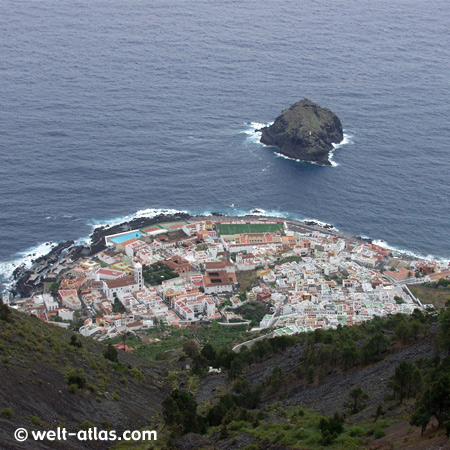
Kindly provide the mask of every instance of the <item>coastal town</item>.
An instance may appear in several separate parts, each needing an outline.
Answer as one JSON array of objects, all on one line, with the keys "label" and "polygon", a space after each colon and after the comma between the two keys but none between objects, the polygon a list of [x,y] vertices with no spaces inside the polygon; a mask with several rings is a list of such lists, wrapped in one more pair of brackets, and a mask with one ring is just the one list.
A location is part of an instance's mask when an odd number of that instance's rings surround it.
[{"label": "coastal town", "polygon": [[[70,253],[62,253],[42,274],[36,292],[25,298],[16,298],[10,302],[11,306],[53,324],[78,330],[80,334],[101,340],[149,329],[163,324],[170,327],[200,326],[216,321],[222,326],[246,325],[253,331],[279,336],[344,325],[357,325],[374,317],[399,313],[410,314],[417,308],[425,308],[407,285],[435,281],[450,276],[448,263],[407,257],[365,240],[341,234],[326,228],[285,219],[214,217],[157,223],[141,228],[105,235],[102,250],[92,255],[73,258]],[[235,310],[252,301],[266,305],[267,314],[256,325]]]}]

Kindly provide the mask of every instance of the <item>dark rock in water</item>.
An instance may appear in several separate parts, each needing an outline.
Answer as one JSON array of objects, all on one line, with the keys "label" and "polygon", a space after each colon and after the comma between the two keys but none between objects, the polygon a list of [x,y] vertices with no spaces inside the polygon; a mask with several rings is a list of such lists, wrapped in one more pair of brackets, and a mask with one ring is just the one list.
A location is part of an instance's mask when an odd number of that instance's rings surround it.
[{"label": "dark rock in water", "polygon": [[332,143],[337,144],[343,140],[343,132],[342,125],[338,117],[328,109],[320,106],[306,99],[304,99],[283,111],[273,124],[258,131],[262,132],[261,142],[266,145],[277,146],[280,153],[290,158],[316,163],[322,165],[330,165],[329,158],[329,152],[334,149]]},{"label": "dark rock in water", "polygon": [[13,271],[13,278],[15,281],[12,291],[13,295],[19,295],[22,297],[29,297],[39,287],[33,277],[37,274],[43,273],[45,270],[58,261],[63,252],[67,250],[74,245],[74,240],[63,242],[52,248],[50,252],[33,260],[32,269],[27,269],[24,264]]},{"label": "dark rock in water", "polygon": [[150,218],[146,217],[136,218],[128,222],[124,222],[110,227],[97,227],[91,235],[90,252],[90,256],[106,249],[105,236],[123,232],[124,231],[132,230],[146,227],[155,224],[163,222],[174,222],[188,219],[192,216],[186,213],[178,213],[174,214],[163,214]]}]

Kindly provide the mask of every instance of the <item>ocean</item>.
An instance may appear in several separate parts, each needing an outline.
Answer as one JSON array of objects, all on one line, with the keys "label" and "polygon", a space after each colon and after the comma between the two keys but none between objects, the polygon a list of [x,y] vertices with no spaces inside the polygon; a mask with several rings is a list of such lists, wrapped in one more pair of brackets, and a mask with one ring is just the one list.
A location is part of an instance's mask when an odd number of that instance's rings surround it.
[{"label": "ocean", "polygon": [[[94,226],[169,209],[198,213],[215,212],[241,214],[258,207],[270,215],[324,221],[342,231],[381,240],[391,247],[444,259],[450,259],[450,194],[448,144],[450,140],[450,10],[445,0],[301,1],[288,0],[244,1],[126,0],[32,1],[1,0],[0,23],[2,42],[0,49],[0,146],[2,162],[0,166],[0,273],[5,283],[15,266],[47,251],[51,242],[87,238]],[[305,97],[337,113],[345,130],[345,140],[335,151],[331,168],[279,158],[274,148],[261,146],[254,131],[259,125],[272,122],[284,108]]]}]

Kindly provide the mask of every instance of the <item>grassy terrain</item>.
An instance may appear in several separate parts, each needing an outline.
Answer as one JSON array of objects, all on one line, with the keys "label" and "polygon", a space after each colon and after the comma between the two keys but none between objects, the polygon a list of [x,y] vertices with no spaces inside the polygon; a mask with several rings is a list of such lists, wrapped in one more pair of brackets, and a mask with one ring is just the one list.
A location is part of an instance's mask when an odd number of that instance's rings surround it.
[{"label": "grassy terrain", "polygon": [[[152,329],[145,332],[152,338],[158,338],[160,342],[145,344],[133,337],[127,338],[127,345],[135,348],[134,355],[147,359],[154,360],[177,358],[182,354],[182,346],[185,341],[198,338],[200,346],[209,343],[219,347],[230,347],[256,336],[249,333],[245,326],[229,327],[218,326],[217,322],[213,322],[211,326],[204,326],[192,328],[188,328],[178,329],[168,328],[164,332],[160,329]],[[122,343],[122,338],[116,338],[112,343]]]},{"label": "grassy terrain", "polygon": [[[73,432],[88,422],[103,429],[108,428],[119,430],[124,428],[133,429],[145,426],[147,418],[151,418],[158,412],[169,387],[164,380],[168,367],[142,360],[119,350],[114,357],[114,350],[108,353],[106,345],[48,324],[34,317],[10,310],[7,320],[0,315],[0,378],[2,382],[0,393],[0,448],[17,448],[13,433],[16,428],[35,429],[48,429],[57,423]],[[86,448],[82,442],[71,442],[71,448]],[[106,359],[105,354],[113,359]]]},{"label": "grassy terrain", "polygon": [[242,315],[244,319],[254,321],[259,324],[259,323],[265,315],[269,313],[269,305],[266,303],[252,301],[234,310],[234,312]]},{"label": "grassy terrain", "polygon": [[148,331],[151,338],[156,338],[161,341],[148,344],[141,344],[133,353],[138,356],[143,358],[152,360],[161,359],[166,359],[172,356],[180,356],[183,343],[187,340],[193,339],[192,333],[187,329],[180,329],[182,330],[172,329],[168,332],[154,329]]},{"label": "grassy terrain", "polygon": [[217,224],[216,228],[219,235],[232,235],[246,233],[259,233],[272,232],[280,231],[284,236],[284,228],[282,223],[254,223],[250,224]]},{"label": "grassy terrain", "polygon": [[239,288],[238,291],[239,293],[248,291],[258,284],[257,270],[251,270],[249,271],[237,271],[236,274],[237,280],[239,284]]},{"label": "grassy terrain", "polygon": [[441,287],[435,288],[428,287],[424,285],[408,285],[409,288],[415,297],[417,297],[422,303],[427,304],[431,304],[440,309],[444,308],[447,301],[450,300],[450,288],[445,288]]},{"label": "grassy terrain", "polygon": [[226,346],[231,347],[239,343],[255,337],[254,335],[246,331],[248,329],[244,326],[223,327],[214,322],[213,322],[211,327],[203,327],[196,330],[197,333],[200,338],[202,344],[210,343],[220,348]]},{"label": "grassy terrain", "polygon": [[323,416],[313,411],[301,407],[293,408],[284,408],[280,405],[267,405],[263,411],[263,418],[257,421],[233,420],[227,426],[228,433],[236,439],[244,439],[243,433],[257,440],[259,444],[257,448],[261,448],[261,444],[266,445],[279,445],[295,449],[306,448],[357,449],[370,442],[373,435],[381,436],[384,429],[392,423],[388,420],[381,420],[356,426],[344,425],[344,432],[328,444],[324,445],[324,439],[320,429],[320,423]]}]

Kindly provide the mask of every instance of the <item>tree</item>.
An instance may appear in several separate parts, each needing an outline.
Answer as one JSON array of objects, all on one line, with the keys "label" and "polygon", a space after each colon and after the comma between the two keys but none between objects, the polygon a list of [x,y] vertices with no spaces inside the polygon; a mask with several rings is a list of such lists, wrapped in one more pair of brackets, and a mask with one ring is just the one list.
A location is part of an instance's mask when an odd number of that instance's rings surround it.
[{"label": "tree", "polygon": [[343,425],[344,421],[343,417],[336,412],[333,417],[324,417],[320,420],[319,427],[322,437],[322,445],[331,445],[336,438],[338,436],[342,433],[344,429]]},{"label": "tree", "polygon": [[318,353],[318,360],[319,364],[323,367],[325,372],[327,372],[329,366],[332,362],[333,358],[333,353],[329,345],[325,345],[325,346],[320,347]]},{"label": "tree", "polygon": [[230,366],[228,373],[230,379],[234,379],[239,375],[242,373],[243,367],[243,362],[242,362],[240,357],[236,356],[231,363]]},{"label": "tree", "polygon": [[442,348],[446,350],[450,356],[450,309],[446,310],[441,312],[439,316],[440,328],[438,335],[438,341]]},{"label": "tree", "polygon": [[412,319],[416,320],[422,324],[424,324],[426,321],[426,317],[424,313],[419,308],[415,308],[411,316]]},{"label": "tree", "polygon": [[360,388],[362,387],[357,387],[352,390],[349,394],[348,400],[344,403],[344,407],[348,409],[350,414],[355,414],[361,410],[365,407],[365,401],[370,397]]},{"label": "tree", "polygon": [[233,384],[232,388],[233,392],[237,393],[238,394],[244,394],[249,392],[250,390],[250,385],[247,377],[246,376],[242,376]]},{"label": "tree", "polygon": [[51,282],[49,289],[50,289],[50,293],[55,294],[57,294],[59,289],[59,283],[55,282],[53,282],[52,284]]},{"label": "tree", "polygon": [[424,328],[424,326],[419,320],[415,319],[412,319],[410,323],[411,334],[412,334],[414,341],[417,341],[418,338]]},{"label": "tree", "polygon": [[441,426],[447,418],[450,412],[450,372],[446,364],[441,363],[439,367],[434,370],[430,377],[431,381],[426,388],[419,403],[419,407],[423,405],[431,416],[435,416],[438,421],[439,426]]},{"label": "tree", "polygon": [[404,320],[402,320],[397,326],[395,329],[395,333],[396,337],[400,339],[403,344],[405,344],[409,342],[410,341],[413,334],[412,329],[408,323]]},{"label": "tree", "polygon": [[212,344],[208,343],[207,344],[206,343],[201,351],[201,354],[211,363],[215,361],[216,357],[216,350],[213,346]]},{"label": "tree", "polygon": [[378,333],[366,342],[363,345],[361,349],[362,357],[364,362],[368,363],[381,360],[383,357],[383,353],[386,352],[389,342],[389,341],[382,333]]},{"label": "tree", "polygon": [[306,376],[308,384],[312,384],[314,381],[315,373],[315,369],[313,365],[310,365],[307,372],[307,376]]},{"label": "tree", "polygon": [[419,369],[413,364],[407,361],[402,361],[396,368],[394,373],[390,380],[390,384],[393,389],[394,393],[399,395],[400,403],[402,403],[404,399],[416,395],[420,390],[422,383],[422,378]]},{"label": "tree", "polygon": [[209,411],[206,416],[206,419],[208,423],[212,426],[217,426],[221,424],[223,418],[227,412],[227,409],[225,405],[221,402],[219,402],[219,403],[213,406]]},{"label": "tree", "polygon": [[196,355],[198,352],[198,345],[196,341],[192,340],[188,340],[183,343],[183,350],[188,357],[192,357]]},{"label": "tree", "polygon": [[71,345],[78,348],[81,348],[83,345],[78,335],[73,334],[71,337],[70,344]]},{"label": "tree", "polygon": [[425,405],[421,404],[416,408],[416,409],[412,415],[410,421],[410,425],[416,426],[420,426],[421,428],[421,435],[423,436],[425,430],[430,421],[431,417]]},{"label": "tree", "polygon": [[356,345],[354,341],[349,341],[342,345],[341,354],[341,362],[344,370],[346,370],[354,365],[358,358],[358,350]]},{"label": "tree", "polygon": [[192,362],[192,372],[195,374],[200,375],[204,374],[207,370],[208,366],[208,362],[204,356],[199,353],[197,355],[193,357]]},{"label": "tree", "polygon": [[162,412],[165,423],[170,427],[171,427],[175,434],[185,434],[191,432],[197,433],[201,431],[200,419],[197,413],[197,404],[193,395],[185,391],[179,389],[175,389],[165,398],[162,404],[163,411]]},{"label": "tree", "polygon": [[116,348],[111,344],[108,344],[106,348],[103,353],[103,356],[107,359],[113,362],[118,362],[118,352]]}]

